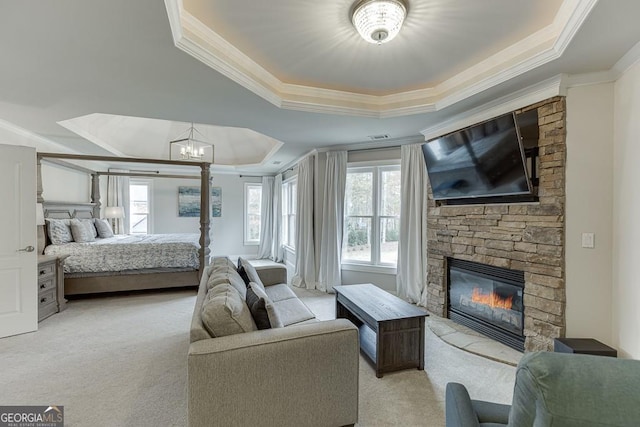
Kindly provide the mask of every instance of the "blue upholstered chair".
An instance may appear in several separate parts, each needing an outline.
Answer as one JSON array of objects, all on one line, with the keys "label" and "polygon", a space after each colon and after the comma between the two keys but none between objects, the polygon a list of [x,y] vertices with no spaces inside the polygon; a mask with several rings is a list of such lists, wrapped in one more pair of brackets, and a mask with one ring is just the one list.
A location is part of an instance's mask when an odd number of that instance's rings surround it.
[{"label": "blue upholstered chair", "polygon": [[578,354],[537,352],[526,354],[518,365],[512,405],[503,405],[470,399],[468,392],[462,384],[448,383],[446,391],[446,427],[492,426],[535,427],[569,427],[640,426],[640,361]]}]

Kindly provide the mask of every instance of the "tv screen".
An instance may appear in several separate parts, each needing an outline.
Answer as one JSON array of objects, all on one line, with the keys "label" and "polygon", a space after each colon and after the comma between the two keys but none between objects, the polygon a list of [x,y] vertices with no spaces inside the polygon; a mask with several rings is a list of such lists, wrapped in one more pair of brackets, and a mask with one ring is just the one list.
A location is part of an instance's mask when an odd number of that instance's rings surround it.
[{"label": "tv screen", "polygon": [[422,147],[434,200],[516,195],[531,194],[531,188],[527,173],[525,160],[515,116],[515,114],[508,114],[424,143]]}]

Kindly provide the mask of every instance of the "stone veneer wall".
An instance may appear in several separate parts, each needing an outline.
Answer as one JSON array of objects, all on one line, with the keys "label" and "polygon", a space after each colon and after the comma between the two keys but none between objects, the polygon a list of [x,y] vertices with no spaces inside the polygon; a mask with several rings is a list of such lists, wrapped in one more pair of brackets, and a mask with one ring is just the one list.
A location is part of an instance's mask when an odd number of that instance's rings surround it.
[{"label": "stone veneer wall", "polygon": [[517,111],[526,111],[537,108],[539,121],[539,203],[492,204],[455,206],[439,205],[434,201],[429,186],[428,237],[428,310],[437,315],[447,317],[447,297],[446,258],[450,257],[523,271],[525,279],[524,300],[525,351],[553,350],[553,338],[565,336],[565,160],[566,156],[565,125],[565,97],[555,97]]}]

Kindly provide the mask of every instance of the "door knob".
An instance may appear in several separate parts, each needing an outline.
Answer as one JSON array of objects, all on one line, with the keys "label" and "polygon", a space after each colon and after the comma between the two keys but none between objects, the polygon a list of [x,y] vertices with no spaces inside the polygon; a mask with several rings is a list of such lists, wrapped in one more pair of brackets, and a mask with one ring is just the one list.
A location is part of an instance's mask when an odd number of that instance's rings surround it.
[{"label": "door knob", "polygon": [[28,246],[22,249],[16,250],[19,252],[32,252],[36,249],[32,246]]}]

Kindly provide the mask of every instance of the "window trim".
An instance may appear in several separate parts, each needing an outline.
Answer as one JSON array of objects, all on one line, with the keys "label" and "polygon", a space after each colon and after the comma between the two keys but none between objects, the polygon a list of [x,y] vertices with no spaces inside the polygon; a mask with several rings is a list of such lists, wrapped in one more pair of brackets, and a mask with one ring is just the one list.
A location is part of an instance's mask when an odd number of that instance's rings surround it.
[{"label": "window trim", "polygon": [[151,179],[129,178],[129,218],[126,220],[129,221],[129,234],[145,234],[143,233],[133,233],[131,225],[131,218],[135,215],[131,211],[132,198],[131,195],[131,185],[147,185],[147,203],[148,207],[147,220],[147,234],[154,234],[153,197],[154,192],[153,189],[153,180]]},{"label": "window trim", "polygon": [[[381,209],[382,194],[381,177],[383,171],[396,170],[400,171],[401,164],[399,160],[380,160],[382,161],[360,162],[347,163],[347,174],[350,172],[372,172],[372,186],[373,188],[372,201],[373,210],[372,215],[354,215],[348,216],[345,209],[345,220],[349,217],[370,217],[372,230],[371,261],[346,260],[342,257],[341,264],[341,269],[349,271],[354,271],[384,274],[396,274],[397,270],[397,262],[393,264],[389,263],[382,263],[380,260],[380,225],[382,218],[394,218],[387,215],[380,215]],[[344,231],[346,234],[346,227]]]},{"label": "window trim", "polygon": [[[288,189],[287,193],[287,199],[292,199],[287,201],[290,208],[289,213],[292,210],[293,204],[297,203],[297,175],[295,175],[290,177],[283,181],[282,186],[284,191],[285,185],[289,187],[293,181],[296,185],[296,197],[290,197],[291,193]],[[281,220],[282,221],[281,228],[281,234],[282,246],[290,253],[294,255],[296,250],[294,241],[294,246],[290,245],[288,241],[286,243],[284,240],[284,228],[285,222]],[[294,214],[287,213],[287,217],[286,224],[288,232],[288,235],[290,235],[289,224],[290,217],[292,214],[295,218],[294,225],[295,228],[297,221],[297,210]],[[282,198],[281,203],[284,203],[284,198]],[[283,209],[282,216],[286,215],[285,214]]]},{"label": "window trim", "polygon": [[[260,237],[256,240],[248,240],[249,221],[248,202],[249,189],[253,187],[256,188],[260,188],[261,195],[262,197],[262,183],[258,182],[244,182],[244,216],[243,220],[244,226],[243,240],[244,246],[258,246],[260,243]],[[262,221],[262,206],[261,208],[260,217],[260,221]],[[261,231],[260,229],[260,235],[262,234]],[[261,223],[260,228],[261,228],[262,224]]]}]

